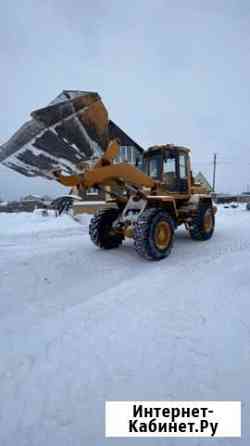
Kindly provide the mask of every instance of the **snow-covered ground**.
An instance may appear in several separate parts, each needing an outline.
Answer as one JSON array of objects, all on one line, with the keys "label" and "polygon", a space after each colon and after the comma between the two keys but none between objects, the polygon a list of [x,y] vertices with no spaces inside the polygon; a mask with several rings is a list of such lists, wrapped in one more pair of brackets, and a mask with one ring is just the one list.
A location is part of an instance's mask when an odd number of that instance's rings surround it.
[{"label": "snow-covered ground", "polygon": [[[155,445],[246,445],[250,444],[250,214],[242,208],[222,209],[218,212],[216,233],[211,241],[202,243],[191,241],[183,228],[176,232],[175,248],[169,258],[158,263],[143,261],[134,250],[131,242],[127,242],[120,250],[99,251],[89,240],[87,226],[88,216],[83,217],[82,226],[67,216],[57,218],[26,214],[0,214],[0,446],[52,446]],[[104,404],[105,400],[243,400],[243,439],[104,439]]]}]

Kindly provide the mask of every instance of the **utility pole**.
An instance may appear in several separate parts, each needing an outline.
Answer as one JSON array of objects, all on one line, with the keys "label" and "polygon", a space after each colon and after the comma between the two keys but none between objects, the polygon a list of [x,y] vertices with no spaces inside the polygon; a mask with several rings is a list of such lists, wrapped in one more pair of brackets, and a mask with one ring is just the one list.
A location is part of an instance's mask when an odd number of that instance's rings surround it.
[{"label": "utility pole", "polygon": [[216,175],[216,169],[217,159],[217,155],[215,152],[213,160],[213,192],[215,192]]}]

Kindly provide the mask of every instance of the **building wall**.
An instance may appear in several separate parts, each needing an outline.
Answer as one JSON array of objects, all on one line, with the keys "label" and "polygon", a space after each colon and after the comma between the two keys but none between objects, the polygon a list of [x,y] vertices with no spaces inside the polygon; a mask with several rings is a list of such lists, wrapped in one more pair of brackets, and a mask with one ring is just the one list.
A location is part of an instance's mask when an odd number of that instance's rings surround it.
[{"label": "building wall", "polygon": [[43,208],[45,209],[47,207],[46,204],[40,201],[31,201],[26,200],[22,201],[15,201],[9,202],[6,204],[0,205],[0,213],[7,213],[26,212],[32,212],[37,208]]},{"label": "building wall", "polygon": [[229,195],[219,194],[215,194],[215,198],[214,199],[216,203],[220,204],[236,202],[241,203],[250,203],[250,194],[248,195],[244,194],[238,195]]}]

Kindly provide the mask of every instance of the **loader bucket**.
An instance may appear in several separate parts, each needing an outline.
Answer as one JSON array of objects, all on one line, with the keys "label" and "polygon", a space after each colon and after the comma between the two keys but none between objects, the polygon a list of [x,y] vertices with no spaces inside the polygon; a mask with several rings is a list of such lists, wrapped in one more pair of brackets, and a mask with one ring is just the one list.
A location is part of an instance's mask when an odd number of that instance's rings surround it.
[{"label": "loader bucket", "polygon": [[108,144],[109,123],[107,111],[98,94],[93,92],[71,91],[65,90],[50,103],[47,107],[33,111],[31,115],[32,119],[27,122],[4,144],[0,148],[0,162],[4,165],[27,176],[40,176],[49,178],[48,173],[51,169],[59,167],[67,173],[79,173],[79,162],[94,157],[99,157],[106,148]]}]

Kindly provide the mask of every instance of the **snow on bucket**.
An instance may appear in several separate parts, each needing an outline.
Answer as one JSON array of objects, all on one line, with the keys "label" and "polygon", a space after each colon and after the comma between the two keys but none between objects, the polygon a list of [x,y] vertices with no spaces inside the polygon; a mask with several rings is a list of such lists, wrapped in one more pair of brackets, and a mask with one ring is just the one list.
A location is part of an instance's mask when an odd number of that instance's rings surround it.
[{"label": "snow on bucket", "polygon": [[47,172],[58,166],[67,173],[74,173],[80,170],[81,161],[100,155],[107,146],[109,138],[109,123],[107,111],[98,93],[90,92],[65,90],[46,107],[31,112],[32,119],[24,124],[5,144],[0,147],[0,162],[10,168],[27,176],[38,176],[47,177]]}]

